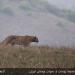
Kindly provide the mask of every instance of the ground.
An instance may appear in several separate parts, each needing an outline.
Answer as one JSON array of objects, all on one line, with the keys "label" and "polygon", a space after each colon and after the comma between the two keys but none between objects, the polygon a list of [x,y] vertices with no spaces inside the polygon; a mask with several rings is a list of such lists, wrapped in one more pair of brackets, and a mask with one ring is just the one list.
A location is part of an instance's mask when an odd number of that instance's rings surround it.
[{"label": "ground", "polygon": [[59,48],[55,47],[54,49],[54,47],[44,46],[33,46],[31,47],[24,47],[26,48],[22,47],[0,47],[0,68],[75,68],[75,49],[71,48],[73,49],[64,47]]}]

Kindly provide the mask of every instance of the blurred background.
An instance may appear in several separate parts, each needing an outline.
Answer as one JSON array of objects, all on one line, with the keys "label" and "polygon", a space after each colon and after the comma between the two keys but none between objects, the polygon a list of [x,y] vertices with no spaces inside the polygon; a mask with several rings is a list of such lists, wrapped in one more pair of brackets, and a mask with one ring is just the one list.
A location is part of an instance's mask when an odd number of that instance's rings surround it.
[{"label": "blurred background", "polygon": [[75,42],[75,1],[73,0],[0,0],[0,41],[3,41],[7,36],[12,35],[31,35],[35,36],[36,35],[39,39],[39,44],[37,45],[42,45],[59,46],[67,46],[71,47],[74,46]]}]

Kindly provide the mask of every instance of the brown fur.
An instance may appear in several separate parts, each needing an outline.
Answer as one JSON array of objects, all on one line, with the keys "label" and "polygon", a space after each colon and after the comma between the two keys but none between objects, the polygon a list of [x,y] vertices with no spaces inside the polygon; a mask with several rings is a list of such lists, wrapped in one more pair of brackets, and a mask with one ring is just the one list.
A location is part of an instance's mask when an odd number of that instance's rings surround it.
[{"label": "brown fur", "polygon": [[35,36],[22,36],[10,35],[12,36],[8,36],[2,43],[5,45],[21,45],[28,46],[30,43],[35,42],[39,42],[37,37]]}]

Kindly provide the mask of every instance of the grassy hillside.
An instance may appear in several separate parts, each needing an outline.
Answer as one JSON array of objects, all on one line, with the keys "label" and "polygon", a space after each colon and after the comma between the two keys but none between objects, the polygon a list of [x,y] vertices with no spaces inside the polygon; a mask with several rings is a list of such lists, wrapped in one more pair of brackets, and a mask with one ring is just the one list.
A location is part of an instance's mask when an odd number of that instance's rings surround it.
[{"label": "grassy hillside", "polygon": [[0,13],[1,15],[14,16],[21,12],[23,12],[30,16],[30,14],[31,16],[33,12],[43,12],[50,13],[57,16],[57,17],[61,17],[66,19],[72,22],[75,22],[75,11],[72,9],[66,9],[66,7],[63,9],[61,9],[57,7],[56,6],[49,3],[48,2],[47,0],[15,0],[17,1],[13,0],[7,0],[5,1],[1,0],[0,3]]},{"label": "grassy hillside", "polygon": [[61,17],[68,20],[72,22],[75,22],[75,11],[71,9],[65,9],[67,8],[63,9],[59,9],[59,8],[54,6],[50,4],[51,5],[47,5],[46,7],[48,11],[49,12],[58,17]]},{"label": "grassy hillside", "polygon": [[59,67],[64,68],[64,67],[67,68],[74,68],[75,66],[75,53],[74,49],[66,48],[65,47],[59,48],[53,48],[46,46],[39,46],[41,47],[37,46],[39,47],[34,46],[32,47],[24,47],[26,48],[19,47],[21,48],[13,47],[3,47],[5,48],[1,47],[0,48],[0,68],[5,68],[3,67],[12,68],[61,68]]}]

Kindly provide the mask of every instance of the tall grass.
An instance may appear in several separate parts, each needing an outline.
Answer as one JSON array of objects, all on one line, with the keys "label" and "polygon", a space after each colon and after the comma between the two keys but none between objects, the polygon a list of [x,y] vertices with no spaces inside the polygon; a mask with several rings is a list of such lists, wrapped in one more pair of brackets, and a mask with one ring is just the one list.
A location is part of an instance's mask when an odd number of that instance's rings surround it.
[{"label": "tall grass", "polygon": [[14,47],[0,47],[0,68],[75,68],[75,50],[73,49],[64,47],[58,48],[54,47],[56,48],[45,46],[35,46],[31,47],[24,47],[26,48],[18,47],[20,48]]}]

